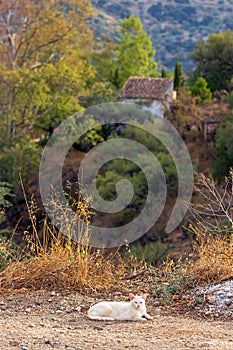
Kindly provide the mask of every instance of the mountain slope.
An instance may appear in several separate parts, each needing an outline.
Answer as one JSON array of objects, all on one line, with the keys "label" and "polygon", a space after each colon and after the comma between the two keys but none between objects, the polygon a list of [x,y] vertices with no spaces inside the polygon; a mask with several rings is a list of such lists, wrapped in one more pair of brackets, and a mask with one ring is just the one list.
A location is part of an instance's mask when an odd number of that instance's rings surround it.
[{"label": "mountain slope", "polygon": [[98,40],[101,36],[110,35],[115,41],[119,40],[119,26],[122,19],[133,14],[140,18],[143,24],[144,29],[152,39],[156,54],[155,60],[159,63],[159,70],[163,65],[170,71],[174,69],[176,55],[183,66],[184,71],[187,72],[193,68],[193,63],[189,57],[190,53],[195,49],[195,43],[199,40],[206,40],[211,33],[218,33],[227,30],[233,30],[233,0],[165,0],[161,1],[157,0],[92,0],[93,7],[97,10],[98,15],[92,23],[95,32]]}]

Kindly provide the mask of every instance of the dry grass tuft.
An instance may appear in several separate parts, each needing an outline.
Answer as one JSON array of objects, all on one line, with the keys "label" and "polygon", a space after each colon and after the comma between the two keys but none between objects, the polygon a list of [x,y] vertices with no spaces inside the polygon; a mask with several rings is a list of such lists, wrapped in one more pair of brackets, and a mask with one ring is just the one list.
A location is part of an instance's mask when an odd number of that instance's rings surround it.
[{"label": "dry grass tuft", "polygon": [[212,235],[208,232],[205,232],[197,227],[195,227],[194,231],[196,235],[196,242],[194,245],[195,252],[197,253],[198,257],[194,264],[192,268],[192,272],[195,277],[196,282],[207,282],[205,283],[217,282],[228,279],[233,277],[233,236],[228,237],[221,234],[219,235]]},{"label": "dry grass tuft", "polygon": [[91,252],[88,248],[80,246],[76,247],[64,247],[60,242],[50,248],[48,252],[39,254],[38,256],[33,256],[29,255],[21,261],[13,262],[2,272],[0,280],[1,287],[12,289],[19,289],[26,288],[32,290],[42,289],[51,290],[60,290],[64,291],[71,290],[81,291],[87,288],[93,291],[103,290],[111,288],[125,272],[124,265],[122,261],[117,268],[113,260],[113,256],[104,257],[101,252]]}]

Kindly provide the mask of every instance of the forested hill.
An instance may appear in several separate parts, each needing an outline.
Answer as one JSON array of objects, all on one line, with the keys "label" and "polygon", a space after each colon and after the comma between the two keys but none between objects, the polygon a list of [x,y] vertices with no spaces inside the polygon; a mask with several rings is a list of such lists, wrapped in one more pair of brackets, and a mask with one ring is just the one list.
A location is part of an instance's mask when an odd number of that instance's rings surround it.
[{"label": "forested hill", "polygon": [[218,33],[227,30],[233,30],[233,0],[135,0],[92,0],[93,7],[97,10],[98,15],[93,22],[93,26],[97,37],[99,38],[104,35],[109,35],[117,40],[119,36],[118,27],[121,20],[131,14],[135,15],[141,19],[144,29],[151,36],[156,53],[156,59],[160,69],[163,64],[169,70],[173,70],[176,55],[183,66],[184,72],[191,71],[193,63],[189,58],[190,53],[194,50],[195,44],[198,40],[206,39],[212,33]]}]

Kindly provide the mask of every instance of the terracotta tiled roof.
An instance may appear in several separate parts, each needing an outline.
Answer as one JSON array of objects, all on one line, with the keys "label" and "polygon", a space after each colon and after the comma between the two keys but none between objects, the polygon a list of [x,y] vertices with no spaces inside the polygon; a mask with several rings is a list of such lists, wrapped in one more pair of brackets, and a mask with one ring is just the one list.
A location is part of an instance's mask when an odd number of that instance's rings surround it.
[{"label": "terracotta tiled roof", "polygon": [[119,98],[126,98],[131,99],[129,98],[135,99],[139,98],[146,99],[153,99],[158,100],[163,99],[164,95],[171,85],[173,81],[172,79],[168,78],[160,78],[138,77],[130,77],[123,87],[118,95]]}]

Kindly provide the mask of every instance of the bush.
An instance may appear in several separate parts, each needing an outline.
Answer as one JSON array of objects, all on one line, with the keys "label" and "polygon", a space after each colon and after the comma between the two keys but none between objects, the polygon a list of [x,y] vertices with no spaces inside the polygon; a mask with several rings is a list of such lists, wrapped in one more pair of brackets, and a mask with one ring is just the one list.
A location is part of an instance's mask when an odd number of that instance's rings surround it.
[{"label": "bush", "polygon": [[208,87],[207,81],[204,78],[200,77],[199,77],[194,84],[191,89],[193,98],[194,97],[197,97],[198,102],[200,103],[204,103],[209,101],[212,99],[212,95],[211,91]]},{"label": "bush", "polygon": [[14,244],[12,240],[7,240],[0,236],[0,271],[2,271],[7,268],[6,267],[19,259],[20,255],[18,247]]},{"label": "bush", "polygon": [[11,204],[10,200],[13,196],[12,192],[11,194],[11,189],[12,189],[10,184],[6,182],[0,182],[0,225],[5,219],[5,209],[11,206]]},{"label": "bush", "polygon": [[218,180],[222,179],[229,174],[230,169],[233,165],[233,121],[231,117],[228,121],[217,130],[216,141],[217,155],[213,168],[213,174],[214,178]]},{"label": "bush", "polygon": [[174,262],[173,260],[168,258],[159,269],[155,272],[154,279],[155,284],[154,289],[154,296],[160,299],[163,304],[169,303],[172,299],[174,295],[183,293],[185,289],[187,289],[192,281],[192,275],[190,275],[190,271],[188,270],[188,266],[179,260],[178,262]]}]

